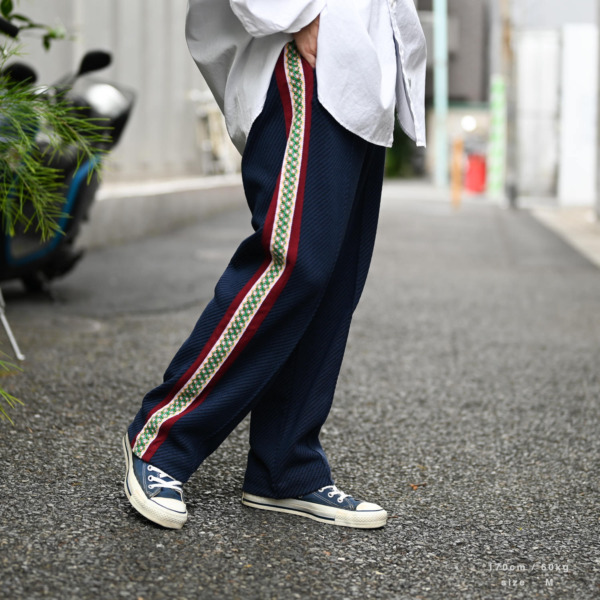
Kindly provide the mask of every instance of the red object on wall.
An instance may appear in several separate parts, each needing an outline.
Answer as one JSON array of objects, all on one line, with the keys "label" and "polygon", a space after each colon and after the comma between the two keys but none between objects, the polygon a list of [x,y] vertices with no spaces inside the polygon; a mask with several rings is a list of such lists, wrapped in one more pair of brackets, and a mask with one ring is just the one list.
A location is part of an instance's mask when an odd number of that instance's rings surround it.
[{"label": "red object on wall", "polygon": [[466,190],[475,193],[483,193],[486,188],[486,159],[485,155],[479,154],[471,154],[467,156],[467,161],[464,186]]}]

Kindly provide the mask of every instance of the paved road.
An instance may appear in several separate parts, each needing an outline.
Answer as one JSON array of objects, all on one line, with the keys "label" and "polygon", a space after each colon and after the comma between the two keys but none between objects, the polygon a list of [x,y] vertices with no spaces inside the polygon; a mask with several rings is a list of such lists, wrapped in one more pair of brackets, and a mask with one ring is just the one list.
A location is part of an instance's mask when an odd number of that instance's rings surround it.
[{"label": "paved road", "polygon": [[546,598],[590,599],[600,597],[600,524],[599,520],[600,272],[528,215],[471,202],[455,213],[445,204],[402,197],[402,188],[389,188],[372,272],[356,317],[334,407],[322,437],[340,487],[385,505],[392,517],[384,530],[365,532],[330,527],[282,515],[251,511],[239,503],[246,451],[247,423],[243,423],[187,484],[190,518],[182,532],[165,531],[136,516],[123,496],[120,436],[139,405],[141,394],[156,383],[171,356],[190,329],[238,239],[250,228],[245,210],[228,213],[170,235],[91,253],[73,275],[56,286],[57,302],[27,298],[15,287],[6,290],[11,321],[28,358],[24,373],[4,376],[0,383],[27,402],[13,413],[15,426],[0,422],[0,596],[8,598],[278,599],[318,597],[391,599]]}]

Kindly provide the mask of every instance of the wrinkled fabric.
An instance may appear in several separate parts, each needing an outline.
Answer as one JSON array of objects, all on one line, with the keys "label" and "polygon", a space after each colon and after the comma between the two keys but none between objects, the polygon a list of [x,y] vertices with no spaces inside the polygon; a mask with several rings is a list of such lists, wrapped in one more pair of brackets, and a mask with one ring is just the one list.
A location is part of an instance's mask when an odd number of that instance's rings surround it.
[{"label": "wrinkled fabric", "polygon": [[266,0],[189,0],[186,28],[186,37],[191,54],[224,114],[229,134],[240,153],[244,149],[250,128],[262,110],[273,70],[284,45],[292,39],[292,35],[320,15],[316,72],[319,82],[318,99],[339,124],[366,141],[388,147],[392,145],[395,111],[402,128],[420,146],[425,146],[425,125],[424,102],[426,60],[425,40],[413,0],[289,0],[283,3]]}]

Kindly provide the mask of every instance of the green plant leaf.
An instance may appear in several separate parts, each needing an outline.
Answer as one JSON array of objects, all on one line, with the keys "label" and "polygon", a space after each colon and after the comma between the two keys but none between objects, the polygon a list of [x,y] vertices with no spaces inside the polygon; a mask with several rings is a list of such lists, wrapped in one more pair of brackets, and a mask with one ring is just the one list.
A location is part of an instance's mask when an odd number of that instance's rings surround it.
[{"label": "green plant leaf", "polygon": [[1,11],[3,16],[8,19],[10,17],[14,7],[13,2],[13,0],[2,0],[0,4],[0,9]]},{"label": "green plant leaf", "polygon": [[[102,120],[90,119],[81,111],[71,105],[65,91],[50,96],[39,93],[27,83],[16,83],[2,73],[7,61],[20,54],[18,46],[0,45],[0,228],[10,235],[29,228],[34,229],[42,242],[56,233],[62,233],[58,222],[63,217],[64,193],[64,172],[56,167],[61,155],[74,152],[78,169],[84,161],[90,161],[95,174],[100,174],[101,161],[98,157],[102,155],[107,136]],[[13,424],[10,412],[23,402],[4,389],[0,382],[0,422],[6,420]],[[15,20],[26,23],[25,28],[42,29],[46,34],[42,40],[46,48],[50,47],[51,40],[66,36],[62,29],[37,25],[26,17],[11,15]],[[0,12],[5,16],[13,10],[13,0],[0,0]],[[0,351],[0,373],[19,368],[4,360]]]},{"label": "green plant leaf", "polygon": [[[34,23],[31,18],[30,18],[25,15],[19,14],[20,13],[15,13],[10,16],[14,20],[18,20],[29,24],[30,25],[34,25]],[[37,25],[41,28],[43,26]]]},{"label": "green plant leaf", "polygon": [[101,150],[106,134],[101,122],[96,122],[71,106],[67,98],[60,93],[50,101],[26,84],[15,84],[1,75],[1,68],[9,56],[0,57],[0,112],[2,119],[0,126],[0,228],[10,235],[29,229],[37,231],[43,241],[61,231],[58,222],[63,216],[64,192],[64,179],[62,171],[55,168],[62,154],[74,152],[78,167],[86,160],[93,160],[94,170],[99,171],[100,162],[95,158]]},{"label": "green plant leaf", "polygon": [[[12,424],[14,424],[7,410],[14,409],[18,405],[23,405],[23,402],[2,388],[0,388],[0,421],[7,420]],[[0,371],[8,372],[9,373],[22,370],[19,366],[0,358]],[[5,353],[0,351],[0,355],[5,356]]]}]

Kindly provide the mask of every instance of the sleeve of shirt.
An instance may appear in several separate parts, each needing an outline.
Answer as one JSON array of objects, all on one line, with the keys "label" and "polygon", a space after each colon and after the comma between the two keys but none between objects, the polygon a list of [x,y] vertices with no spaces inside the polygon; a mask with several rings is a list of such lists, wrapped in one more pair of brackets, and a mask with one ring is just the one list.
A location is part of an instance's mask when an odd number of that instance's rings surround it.
[{"label": "sleeve of shirt", "polygon": [[254,37],[262,37],[277,33],[295,33],[313,21],[322,11],[328,0],[290,0],[275,2],[271,0],[230,0],[231,8],[248,33]]}]

